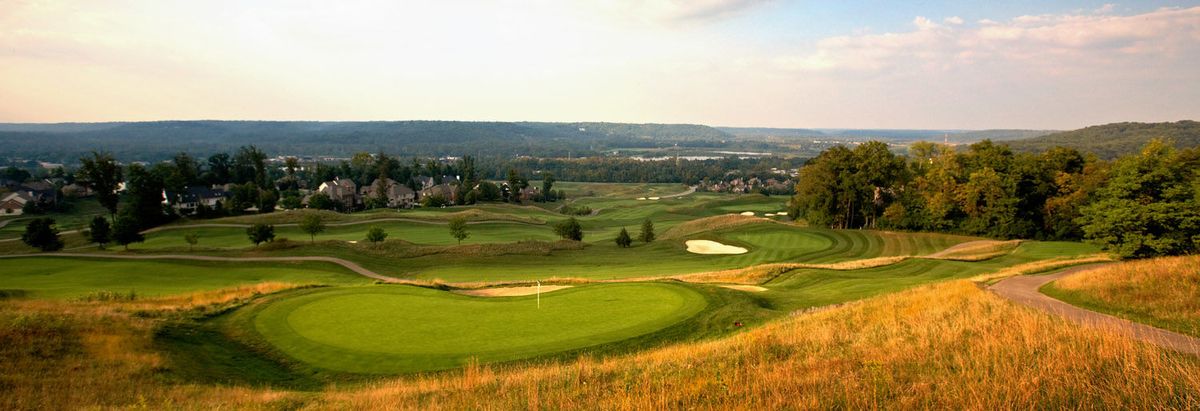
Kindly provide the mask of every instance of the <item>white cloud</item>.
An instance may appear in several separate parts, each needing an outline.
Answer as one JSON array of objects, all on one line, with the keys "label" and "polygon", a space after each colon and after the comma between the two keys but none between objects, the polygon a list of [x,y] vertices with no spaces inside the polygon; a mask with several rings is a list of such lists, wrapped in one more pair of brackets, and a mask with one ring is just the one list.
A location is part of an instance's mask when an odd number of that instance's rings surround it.
[{"label": "white cloud", "polygon": [[952,25],[960,25],[964,24],[964,20],[960,17],[956,16],[951,16],[953,17],[948,17],[943,20],[946,23]]}]

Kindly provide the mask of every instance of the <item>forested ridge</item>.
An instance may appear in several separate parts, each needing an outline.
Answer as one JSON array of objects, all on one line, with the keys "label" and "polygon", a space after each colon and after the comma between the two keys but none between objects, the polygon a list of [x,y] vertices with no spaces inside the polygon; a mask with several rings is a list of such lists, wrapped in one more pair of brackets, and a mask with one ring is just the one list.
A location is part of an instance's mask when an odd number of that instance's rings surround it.
[{"label": "forested ridge", "polygon": [[1071,131],[1067,131],[1011,142],[1012,148],[1017,151],[1028,152],[1040,152],[1057,146],[1070,147],[1085,153],[1093,153],[1103,159],[1113,159],[1123,155],[1135,153],[1152,139],[1157,138],[1164,139],[1178,148],[1187,148],[1200,146],[1200,122],[1184,120],[1176,122],[1150,123],[1124,122],[1093,126]]},{"label": "forested ridge", "polygon": [[14,124],[0,124],[0,140],[6,155],[44,160],[70,162],[94,150],[109,152],[120,158],[150,161],[169,159],[182,150],[202,156],[235,150],[239,147],[252,144],[266,151],[286,155],[348,157],[360,151],[384,151],[403,156],[517,156],[558,157],[594,155],[613,148],[650,148],[693,145],[699,147],[726,146],[734,136],[708,126],[684,124],[632,124],[589,122],[571,123],[520,122],[428,121],[319,122],[315,121],[219,121],[203,120],[117,123]]},{"label": "forested ridge", "polygon": [[1127,257],[1191,253],[1200,250],[1200,148],[1178,150],[1164,140],[1153,139],[1135,153],[1110,161],[1069,148],[1057,147],[1038,153],[1015,153],[1009,146],[984,140],[960,152],[953,147],[925,142],[912,145],[908,155],[895,155],[882,142],[870,142],[851,148],[840,146],[828,149],[802,167],[790,209],[791,215],[815,225],[843,228],[873,228],[956,232],[1001,238],[1082,239],[1097,243],[1112,251]]}]

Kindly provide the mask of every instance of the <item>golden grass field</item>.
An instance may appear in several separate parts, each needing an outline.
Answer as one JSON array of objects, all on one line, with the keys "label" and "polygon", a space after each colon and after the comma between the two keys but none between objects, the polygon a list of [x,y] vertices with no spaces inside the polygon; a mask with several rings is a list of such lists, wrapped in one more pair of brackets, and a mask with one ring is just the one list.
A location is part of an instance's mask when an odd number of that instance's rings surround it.
[{"label": "golden grass field", "polygon": [[[214,409],[565,409],[688,409],[939,408],[962,409],[1043,408],[1195,409],[1200,406],[1200,359],[1167,352],[1107,331],[1086,328],[1004,301],[968,281],[952,281],[788,317],[736,335],[706,342],[682,344],[617,357],[522,365],[474,366],[448,373],[394,378],[313,392],[166,383],[157,372],[171,365],[151,349],[151,331],[159,315],[144,313],[153,304],[141,302],[134,308],[120,302],[7,301],[0,306],[0,405],[3,409],[104,407]],[[287,286],[274,285],[262,290],[243,289],[163,300],[162,307],[171,310],[217,306]]]},{"label": "golden grass field", "polygon": [[1200,335],[1200,256],[1183,256],[1126,262],[1069,276],[1055,282],[1054,287],[1079,300],[1086,306],[1120,314],[1193,335]]}]

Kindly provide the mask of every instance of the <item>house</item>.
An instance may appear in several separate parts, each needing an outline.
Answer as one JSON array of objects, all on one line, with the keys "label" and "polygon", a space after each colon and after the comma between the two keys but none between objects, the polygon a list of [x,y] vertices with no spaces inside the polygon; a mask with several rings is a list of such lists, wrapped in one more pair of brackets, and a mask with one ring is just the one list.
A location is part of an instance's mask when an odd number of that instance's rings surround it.
[{"label": "house", "polygon": [[530,186],[519,190],[519,196],[522,202],[531,201],[536,199],[540,196],[539,191],[537,188]]},{"label": "house", "polygon": [[431,177],[421,176],[417,176],[412,178],[416,182],[416,186],[423,190],[428,189],[436,185],[435,180]]},{"label": "house", "polygon": [[21,192],[13,192],[0,197],[0,215],[21,215],[23,212],[25,204],[33,200],[28,194]]},{"label": "house", "polygon": [[392,208],[409,208],[413,206],[416,200],[416,193],[408,187],[398,183],[393,180],[385,178],[382,183],[377,179],[368,186],[365,186],[360,189],[359,196],[365,200],[367,198],[379,197],[381,195],[377,191],[382,186],[384,190],[383,194],[387,199],[387,207]]},{"label": "house", "polygon": [[47,205],[56,205],[59,199],[58,191],[57,187],[48,181],[43,180],[25,183],[18,186],[15,192],[23,192],[36,202]]},{"label": "house", "polygon": [[202,205],[209,208],[215,208],[218,203],[230,197],[230,193],[221,187],[212,188],[203,186],[191,186],[180,192],[163,190],[163,204],[169,204],[176,210],[186,213],[190,213],[194,212]]},{"label": "house", "polygon": [[420,194],[420,198],[423,199],[428,197],[439,196],[449,202],[453,203],[457,202],[457,191],[453,185],[443,183],[421,190]]},{"label": "house", "polygon": [[343,179],[335,177],[335,180],[324,182],[318,187],[317,192],[325,194],[332,200],[341,204],[347,209],[353,209],[360,201],[358,194],[357,186],[351,179]]}]

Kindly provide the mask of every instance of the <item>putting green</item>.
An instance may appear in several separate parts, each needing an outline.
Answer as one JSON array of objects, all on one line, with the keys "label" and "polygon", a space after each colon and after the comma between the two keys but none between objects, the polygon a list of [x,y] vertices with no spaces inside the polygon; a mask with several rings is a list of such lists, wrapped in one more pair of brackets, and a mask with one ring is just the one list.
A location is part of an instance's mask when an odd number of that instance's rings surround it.
[{"label": "putting green", "polygon": [[581,286],[542,295],[539,310],[536,296],[506,297],[471,297],[448,292],[408,286],[351,287],[313,291],[269,303],[251,314],[254,329],[268,342],[290,357],[318,368],[355,373],[398,373],[463,367],[472,357],[482,363],[523,359],[611,343],[654,332],[690,318],[708,306],[703,296],[685,286],[661,283],[632,283]]}]

